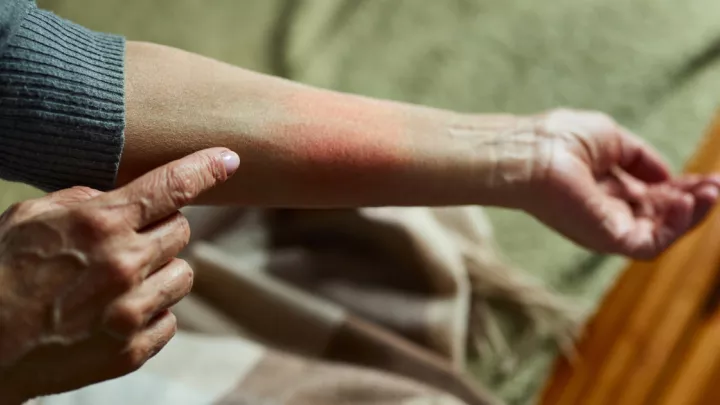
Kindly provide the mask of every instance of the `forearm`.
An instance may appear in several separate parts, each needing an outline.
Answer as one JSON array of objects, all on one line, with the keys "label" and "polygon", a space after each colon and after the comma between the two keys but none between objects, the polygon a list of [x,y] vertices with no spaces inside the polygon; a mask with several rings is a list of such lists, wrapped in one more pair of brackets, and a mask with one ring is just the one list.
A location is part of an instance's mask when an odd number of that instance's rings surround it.
[{"label": "forearm", "polygon": [[334,207],[368,205],[440,205],[473,203],[502,204],[502,192],[483,190],[500,167],[491,150],[499,134],[518,124],[511,116],[473,116],[326,91],[251,72],[192,54],[156,45],[128,43],[126,60],[126,96],[127,116],[125,145],[118,180],[118,186],[155,167],[200,149],[213,146],[224,146],[237,151],[242,160],[241,169],[232,180],[205,197],[203,202],[215,204],[229,203],[268,206]]}]

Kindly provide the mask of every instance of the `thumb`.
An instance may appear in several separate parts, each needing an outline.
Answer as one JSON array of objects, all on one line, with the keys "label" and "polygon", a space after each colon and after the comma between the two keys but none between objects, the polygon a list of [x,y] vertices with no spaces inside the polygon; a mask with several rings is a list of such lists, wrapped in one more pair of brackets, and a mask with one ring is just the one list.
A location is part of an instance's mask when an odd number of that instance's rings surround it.
[{"label": "thumb", "polygon": [[241,162],[237,154],[225,148],[211,148],[197,152],[175,161],[171,162],[148,173],[121,188],[105,194],[94,202],[115,208],[117,213],[127,220],[127,222],[137,230],[148,226],[161,219],[172,215],[179,209],[191,203],[196,197],[222,183],[235,173]]}]

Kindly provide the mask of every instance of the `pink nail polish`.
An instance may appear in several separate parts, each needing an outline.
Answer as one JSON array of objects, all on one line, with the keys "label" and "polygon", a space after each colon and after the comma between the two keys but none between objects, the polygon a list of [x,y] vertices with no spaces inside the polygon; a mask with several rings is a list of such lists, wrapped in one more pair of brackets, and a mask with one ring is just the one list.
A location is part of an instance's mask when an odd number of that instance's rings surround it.
[{"label": "pink nail polish", "polygon": [[230,176],[236,172],[239,167],[240,163],[240,159],[238,155],[234,152],[228,150],[223,152],[221,156],[223,162],[225,166],[227,175]]}]

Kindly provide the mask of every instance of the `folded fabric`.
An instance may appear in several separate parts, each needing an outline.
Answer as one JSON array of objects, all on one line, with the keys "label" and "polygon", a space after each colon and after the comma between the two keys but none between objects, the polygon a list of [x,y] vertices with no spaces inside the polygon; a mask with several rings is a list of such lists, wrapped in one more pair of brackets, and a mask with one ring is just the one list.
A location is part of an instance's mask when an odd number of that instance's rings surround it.
[{"label": "folded fabric", "polygon": [[139,371],[125,377],[85,388],[79,391],[35,400],[33,405],[205,405],[209,404],[242,405],[284,404],[293,405],[384,404],[413,405],[463,405],[460,401],[448,395],[437,392],[404,378],[378,372],[318,362],[271,350],[241,338],[208,337],[180,332],[161,352]]},{"label": "folded fabric", "polygon": [[518,366],[523,348],[509,348],[498,313],[507,310],[535,342],[538,335],[569,346],[582,313],[519,270],[504,264],[493,249],[491,228],[480,207],[449,208],[370,208],[355,210],[258,210],[195,208],[185,210],[195,234],[187,256],[196,271],[193,295],[174,308],[182,328],[203,335],[181,336],[137,374],[62,396],[43,399],[42,404],[61,404],[66,398],[107,403],[106,398],[137,390],[154,391],[136,402],[125,397],[125,403],[210,403],[344,404],[459,403],[486,405],[502,403],[464,372],[468,346],[482,359],[495,357],[508,373]]},{"label": "folded fabric", "polygon": [[213,403],[230,404],[448,404],[489,405],[502,403],[466,374],[465,363],[469,346],[481,357],[499,356],[509,373],[518,365],[517,348],[509,349],[497,316],[500,309],[511,312],[534,339],[540,334],[551,341],[569,344],[581,313],[522,272],[503,263],[493,249],[490,225],[478,207],[450,208],[371,208],[356,210],[251,210],[195,207],[185,211],[195,232],[187,257],[196,269],[194,293],[174,309],[182,328],[195,334],[181,334],[136,374],[67,394],[41,399],[40,404],[88,403],[187,404]]}]

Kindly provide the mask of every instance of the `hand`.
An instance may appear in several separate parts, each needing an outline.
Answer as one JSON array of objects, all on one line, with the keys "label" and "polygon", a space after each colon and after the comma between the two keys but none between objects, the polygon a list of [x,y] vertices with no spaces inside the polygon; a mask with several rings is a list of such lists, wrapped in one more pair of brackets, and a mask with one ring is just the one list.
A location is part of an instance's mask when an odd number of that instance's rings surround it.
[{"label": "hand", "polygon": [[75,188],[54,193],[39,199],[21,203],[8,210],[0,219],[0,393],[26,400],[32,397],[68,391],[128,373],[136,369],[165,345],[174,334],[176,326],[174,317],[167,309],[187,294],[192,286],[192,271],[186,263],[174,258],[189,241],[188,223],[178,210],[200,194],[225,181],[237,169],[237,156],[222,149],[209,149],[168,164],[115,191],[104,193],[85,188]]},{"label": "hand", "polygon": [[577,243],[593,250],[624,255],[639,259],[650,259],[658,255],[703,219],[717,200],[720,180],[717,176],[689,175],[673,178],[662,159],[646,144],[603,113],[559,110],[538,118],[534,131],[537,141],[529,190],[522,207],[543,222]]}]

